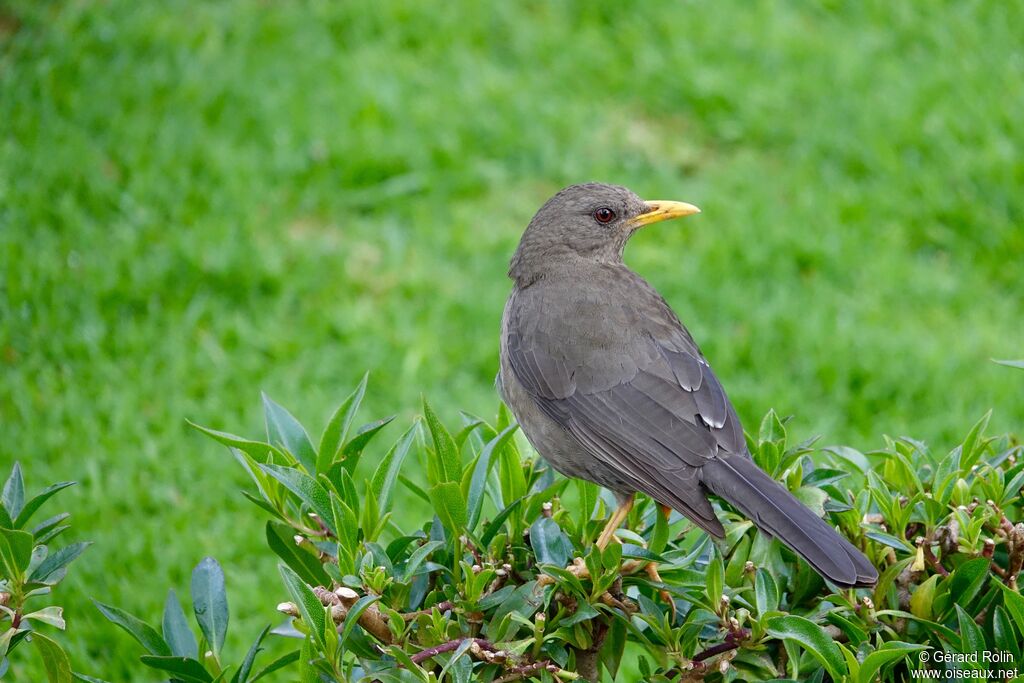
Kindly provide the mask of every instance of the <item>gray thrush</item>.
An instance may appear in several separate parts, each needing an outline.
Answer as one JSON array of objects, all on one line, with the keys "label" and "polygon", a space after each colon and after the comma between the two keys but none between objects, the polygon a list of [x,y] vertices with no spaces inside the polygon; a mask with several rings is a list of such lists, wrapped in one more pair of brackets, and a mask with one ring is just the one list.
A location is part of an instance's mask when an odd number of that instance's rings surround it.
[{"label": "gray thrush", "polygon": [[625,187],[584,183],[565,188],[545,203],[529,223],[512,259],[508,275],[515,281],[502,320],[499,390],[531,444],[560,473],[598,483],[614,492],[619,504],[597,541],[603,549],[628,514],[635,492],[643,492],[665,508],[671,507],[717,538],[725,532],[706,494],[720,496],[747,515],[761,531],[780,540],[825,578],[840,587],[874,585],[878,572],[861,552],[756,465],[747,449],[742,426],[722,387],[689,332],[656,289],[623,263],[623,250],[630,236],[641,226],[700,212],[695,206],[677,201],[644,201]]}]

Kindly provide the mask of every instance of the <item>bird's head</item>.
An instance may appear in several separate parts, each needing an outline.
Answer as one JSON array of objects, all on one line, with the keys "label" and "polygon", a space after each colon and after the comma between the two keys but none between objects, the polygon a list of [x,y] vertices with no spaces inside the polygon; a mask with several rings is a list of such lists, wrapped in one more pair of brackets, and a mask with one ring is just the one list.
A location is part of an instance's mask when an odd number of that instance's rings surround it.
[{"label": "bird's head", "polygon": [[525,231],[510,265],[509,275],[521,285],[542,276],[546,270],[575,259],[584,259],[603,262],[621,262],[624,247],[629,238],[637,229],[650,224],[700,212],[696,206],[682,202],[659,200],[644,200],[625,187],[594,183],[569,186],[552,197],[538,210]]}]

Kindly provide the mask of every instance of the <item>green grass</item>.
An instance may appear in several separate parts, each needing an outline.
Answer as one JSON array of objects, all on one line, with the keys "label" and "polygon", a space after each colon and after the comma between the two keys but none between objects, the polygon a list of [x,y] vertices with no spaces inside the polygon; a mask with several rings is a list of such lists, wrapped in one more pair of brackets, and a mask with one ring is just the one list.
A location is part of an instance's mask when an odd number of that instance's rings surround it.
[{"label": "green grass", "polygon": [[1024,419],[1020,374],[988,359],[1021,356],[1024,339],[1024,171],[1022,3],[676,3],[631,9],[618,2],[504,3],[483,15],[474,3],[353,3],[177,2],[159,3],[14,0],[0,8],[0,471],[22,459],[32,487],[71,477],[82,483],[61,502],[74,513],[76,538],[97,540],[61,589],[76,670],[126,681],[137,650],[87,603],[90,595],[155,619],[168,586],[187,592],[188,573],[204,554],[215,554],[227,568],[238,649],[270,620],[282,589],[262,540],[263,516],[237,493],[246,481],[227,453],[185,427],[185,418],[244,434],[259,428],[261,388],[309,422],[324,418],[366,369],[372,370],[366,420],[396,411],[406,425],[424,392],[450,421],[458,408],[492,412],[499,315],[509,284],[503,273],[519,234],[537,206],[563,184],[594,179],[623,183],[648,197],[688,200],[704,208],[701,217],[644,231],[629,248],[627,261],[661,289],[702,345],[749,427],[769,408],[797,416],[797,431],[870,450],[887,434],[911,434],[944,449],[991,406],[994,430],[1019,429]]}]

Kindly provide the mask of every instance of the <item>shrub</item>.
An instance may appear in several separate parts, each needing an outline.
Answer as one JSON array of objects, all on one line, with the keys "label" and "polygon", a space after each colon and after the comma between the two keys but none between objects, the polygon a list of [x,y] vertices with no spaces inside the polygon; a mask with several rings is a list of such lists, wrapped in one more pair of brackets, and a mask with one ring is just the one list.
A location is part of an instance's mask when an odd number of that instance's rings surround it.
[{"label": "shrub", "polygon": [[57,548],[53,542],[70,528],[68,513],[57,514],[33,525],[29,525],[50,498],[75,482],[62,482],[50,486],[33,496],[27,498],[25,483],[20,464],[16,462],[4,486],[0,500],[0,678],[9,670],[9,657],[23,642],[31,642],[35,647],[51,680],[71,680],[70,662],[62,647],[49,636],[38,630],[41,625],[63,630],[65,625],[62,607],[53,605],[37,607],[39,599],[48,595],[65,578],[69,564],[88,547],[89,542],[76,542]]},{"label": "shrub", "polygon": [[[1009,661],[990,665],[999,679],[1016,677],[1024,631],[1024,601],[1016,581],[1024,559],[1021,489],[1024,481],[1021,447],[1007,437],[986,437],[987,415],[971,428],[963,442],[943,456],[910,438],[886,438],[883,449],[865,454],[846,447],[789,442],[785,420],[770,411],[748,445],[758,463],[849,537],[881,570],[874,589],[833,590],[809,566],[722,503],[727,538],[718,544],[675,513],[667,522],[650,499],[638,501],[619,537],[602,552],[593,544],[614,499],[590,483],[561,478],[528,448],[503,405],[492,422],[465,413],[457,429],[448,429],[425,401],[422,417],[373,463],[361,463],[389,419],[354,427],[366,379],[332,416],[317,445],[291,413],[264,396],[267,437],[251,439],[196,426],[227,447],[252,479],[254,489],[243,494],[267,515],[266,543],[278,558],[286,601],[278,605],[302,642],[275,666],[294,665],[302,681],[422,681],[597,680],[602,671],[624,680],[844,680],[864,682],[907,678],[909,671],[939,671],[945,666],[923,652],[951,653],[964,677],[989,665],[968,655],[983,651],[1006,653]],[[203,625],[203,648],[173,648],[166,614],[162,640],[180,662],[174,676],[185,681],[246,680],[251,668],[221,666],[215,639]],[[433,511],[418,525],[395,506],[400,498]],[[657,562],[661,582],[642,570]],[[154,666],[153,646],[143,662]]]}]

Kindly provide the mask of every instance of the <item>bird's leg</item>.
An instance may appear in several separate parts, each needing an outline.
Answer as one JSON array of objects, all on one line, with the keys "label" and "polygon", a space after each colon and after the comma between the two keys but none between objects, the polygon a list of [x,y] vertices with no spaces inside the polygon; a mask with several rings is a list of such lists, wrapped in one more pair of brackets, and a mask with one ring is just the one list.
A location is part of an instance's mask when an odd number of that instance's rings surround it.
[{"label": "bird's leg", "polygon": [[615,533],[629,514],[634,503],[635,494],[630,494],[628,498],[621,502],[617,508],[610,517],[599,537],[596,544],[599,549],[604,550],[613,537]]},{"label": "bird's leg", "polygon": [[[622,501],[610,517],[599,537],[596,544],[599,549],[603,550],[614,537],[615,532],[623,522],[633,506],[635,494],[631,494],[626,500]],[[575,558],[572,564],[566,569],[581,579],[589,578],[589,572],[582,558]],[[538,580],[539,586],[548,585],[554,583],[554,579],[547,575],[542,575]]]},{"label": "bird's leg", "polygon": [[[637,571],[642,567],[651,580],[660,583],[664,583],[658,571],[657,563],[634,560],[623,564],[621,570],[623,574],[631,574]],[[659,597],[668,604],[672,614],[672,621],[674,622],[676,615],[676,607],[673,599],[670,593],[662,588],[659,592]],[[664,505],[658,504],[659,511],[664,516],[667,522],[673,508]]]}]

